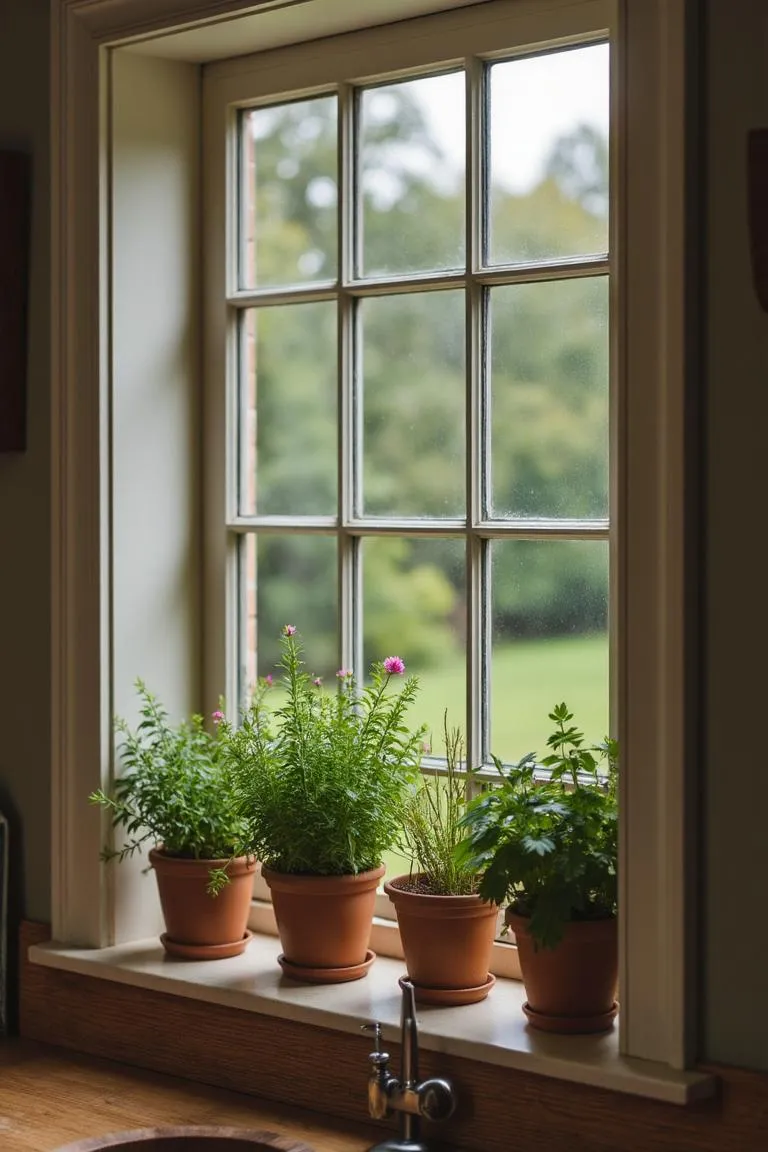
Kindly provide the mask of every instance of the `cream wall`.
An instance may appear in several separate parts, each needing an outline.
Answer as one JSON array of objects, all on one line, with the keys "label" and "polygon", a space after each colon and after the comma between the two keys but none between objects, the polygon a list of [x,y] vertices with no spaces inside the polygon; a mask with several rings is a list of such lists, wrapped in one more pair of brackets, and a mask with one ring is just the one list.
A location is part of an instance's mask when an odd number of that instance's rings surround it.
[{"label": "cream wall", "polygon": [[[29,918],[45,920],[50,916],[50,582],[50,521],[49,280],[50,246],[48,69],[49,65],[48,0],[0,0],[0,147],[27,151],[32,154],[33,186],[28,355],[28,447],[24,454],[0,454],[0,804],[21,822],[21,854],[17,837],[13,858],[17,869],[23,868],[23,913]],[[12,885],[21,878],[12,874]]]},{"label": "cream wall", "polygon": [[[199,219],[200,79],[198,66],[115,52],[112,75],[113,224],[112,469],[112,590],[114,711],[133,722],[138,714],[134,681],[139,675],[176,720],[201,707],[200,502],[201,482],[200,367],[199,270]],[[144,862],[138,858],[113,870],[116,898],[115,943],[162,931],[154,877],[143,872]]]}]

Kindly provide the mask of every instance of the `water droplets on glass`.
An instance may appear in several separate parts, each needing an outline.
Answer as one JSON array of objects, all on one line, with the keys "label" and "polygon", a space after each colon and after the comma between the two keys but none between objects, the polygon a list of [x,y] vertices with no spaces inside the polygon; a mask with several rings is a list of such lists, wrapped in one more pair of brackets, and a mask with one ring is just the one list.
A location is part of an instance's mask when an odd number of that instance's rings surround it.
[{"label": "water droplets on glass", "polygon": [[337,97],[325,96],[244,111],[241,123],[241,179],[242,199],[239,285],[245,289],[294,285],[337,277]]},{"label": "water droplets on glass", "polygon": [[337,505],[337,453],[336,310],[334,302],[314,302],[248,309],[242,319],[241,354],[241,456],[240,511],[246,515],[332,515]]},{"label": "water droplets on glass", "polygon": [[603,43],[576,47],[500,62],[489,67],[490,115],[490,172],[487,211],[488,243],[487,263],[495,264],[536,262],[604,253],[608,248],[609,46]]},{"label": "water droplets on glass", "polygon": [[463,146],[457,147],[449,126],[455,122],[458,141],[464,141],[465,73],[454,72],[364,89],[358,95],[359,137],[359,183],[361,199],[360,225],[362,232],[360,275],[371,277],[463,268],[465,261],[464,189],[465,163]]}]

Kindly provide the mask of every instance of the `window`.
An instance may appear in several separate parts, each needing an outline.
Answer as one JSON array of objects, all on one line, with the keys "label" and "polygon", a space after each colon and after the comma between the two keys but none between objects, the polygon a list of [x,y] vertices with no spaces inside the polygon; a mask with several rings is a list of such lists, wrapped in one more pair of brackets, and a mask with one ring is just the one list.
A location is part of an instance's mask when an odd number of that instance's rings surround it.
[{"label": "window", "polygon": [[229,427],[226,457],[226,551],[232,567],[229,657],[239,700],[258,677],[274,671],[280,628],[289,620],[304,634],[309,670],[332,685],[337,668],[368,669],[372,660],[397,651],[422,681],[414,718],[431,726],[434,756],[425,763],[438,771],[444,710],[468,732],[469,762],[489,764],[491,751],[508,761],[544,744],[548,710],[564,698],[596,739],[609,728],[608,705],[610,335],[609,46],[601,29],[560,44],[493,41],[494,50],[454,60],[434,47],[422,66],[398,70],[402,46],[392,41],[385,74],[358,80],[329,43],[328,81],[309,88],[296,56],[270,91],[254,57],[258,89],[230,107],[226,210],[231,261],[226,297]]},{"label": "window", "polygon": [[[227,640],[212,665],[231,703],[244,700],[257,677],[274,673],[281,627],[291,621],[303,632],[309,671],[332,686],[339,667],[366,673],[372,660],[397,652],[422,682],[412,720],[429,724],[433,738],[422,768],[440,774],[444,710],[467,734],[467,759],[474,767],[544,749],[550,708],[564,698],[590,735],[600,739],[609,729],[612,475],[609,427],[616,382],[615,301],[611,301],[610,32],[590,9],[521,19],[513,4],[503,19],[458,36],[440,16],[421,23],[431,34],[407,40],[407,24],[354,38],[361,50],[339,39],[207,67],[205,171],[221,173],[208,195],[208,332],[209,474],[220,575],[207,606]],[[514,951],[503,945],[492,963],[496,974],[520,976]],[[408,861],[393,851],[386,862],[390,874],[407,870]],[[374,946],[386,953],[400,946],[380,931]],[[267,927],[270,913],[256,908],[251,927]],[[392,920],[395,912],[382,893],[376,912]],[[259,878],[255,895],[270,899]]]},{"label": "window", "polygon": [[[611,167],[618,210],[611,224],[611,323],[620,330],[621,357],[611,350],[616,521],[611,525],[612,617],[619,618],[622,642],[613,662],[622,756],[620,865],[621,1047],[623,1054],[688,1068],[696,1052],[695,882],[694,780],[687,777],[692,661],[686,621],[690,582],[685,553],[685,481],[690,449],[683,431],[686,384],[686,227],[697,193],[685,177],[689,147],[686,83],[695,70],[686,54],[686,9],[657,0],[627,5],[608,0],[502,0],[392,27],[241,59],[224,59],[267,43],[284,43],[323,33],[326,4],[302,5],[299,26],[285,27],[283,9],[236,21],[237,1],[124,0],[117,15],[112,0],[91,0],[88,5],[58,5],[54,14],[53,194],[59,210],[53,223],[52,442],[52,687],[53,929],[56,940],[96,948],[156,931],[146,878],[124,869],[113,885],[97,866],[104,829],[79,798],[110,782],[111,711],[138,668],[157,667],[184,711],[222,690],[235,700],[237,569],[226,525],[234,505],[226,488],[226,435],[235,426],[229,293],[236,281],[226,226],[227,181],[236,180],[237,108],[333,91],[341,74],[364,85],[481,58],[556,49],[607,36],[611,45]],[[134,159],[122,167],[113,150],[113,86],[103,82],[121,56],[142,62],[145,83],[132,87],[124,109],[138,114],[124,138]],[[114,376],[116,335],[138,354],[128,367],[150,414],[145,422],[112,414],[111,400],[132,390]],[[114,553],[115,530],[139,520],[152,526],[153,544]],[[196,424],[198,366],[205,380],[202,483]],[[201,134],[197,61],[218,54],[220,63],[205,66]],[[205,140],[202,218],[197,204],[198,144]],[[107,240],[114,225],[124,238],[123,263]],[[180,401],[182,410],[157,406],[158,389]],[[204,277],[198,279],[195,254],[203,226]],[[113,505],[117,481],[121,500],[137,489],[148,497]],[[203,325],[207,336],[200,365],[194,342]],[[157,149],[157,118],[162,109],[165,152]],[[114,595],[113,581],[122,572],[125,598]],[[135,163],[135,141],[143,142],[145,163]],[[186,600],[179,612],[180,576]]]}]

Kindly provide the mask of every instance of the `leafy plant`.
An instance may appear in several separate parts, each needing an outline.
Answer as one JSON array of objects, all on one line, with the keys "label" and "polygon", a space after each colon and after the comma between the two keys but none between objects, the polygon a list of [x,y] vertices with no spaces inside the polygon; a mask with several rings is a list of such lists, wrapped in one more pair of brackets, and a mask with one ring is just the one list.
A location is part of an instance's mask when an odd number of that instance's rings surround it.
[{"label": "leafy plant", "polygon": [[[122,860],[134,854],[149,840],[161,845],[168,856],[209,860],[230,859],[247,852],[246,829],[222,754],[221,712],[213,713],[214,731],[209,733],[200,714],[172,728],[166,711],[140,679],[135,686],[141,701],[141,719],[134,733],[124,719],[116,718],[115,729],[124,737],[119,748],[124,771],[115,781],[110,795],[101,790],[91,793],[89,800],[110,810],[114,827],[123,826],[130,837],[120,848],[104,847],[101,858]],[[209,890],[214,894],[227,882],[226,867],[211,870]]]},{"label": "leafy plant", "polygon": [[538,779],[535,753],[529,753],[509,770],[493,757],[503,783],[473,801],[461,822],[467,836],[459,849],[459,859],[481,873],[479,894],[500,905],[507,901],[515,912],[530,918],[530,933],[537,947],[556,947],[569,921],[611,918],[617,911],[617,782],[618,744],[611,738],[596,746],[585,746],[583,733],[570,724],[574,716],[562,702],[549,715],[556,728],[546,743],[551,751],[540,763],[548,772],[548,779]]},{"label": "leafy plant", "polygon": [[311,677],[304,671],[301,643],[294,625],[285,625],[281,637],[281,662],[286,699],[272,712],[265,701],[272,685],[263,679],[237,730],[224,724],[226,754],[240,798],[240,808],[256,853],[267,867],[283,873],[331,875],[356,874],[379,866],[385,853],[397,839],[408,797],[416,778],[424,729],[409,732],[404,717],[417,692],[417,678],[409,677],[399,693],[386,692],[392,677],[404,674],[405,665],[398,656],[372,666],[372,684],[360,691],[350,670],[338,670],[336,693],[324,693],[320,679]]},{"label": "leafy plant", "polygon": [[407,803],[404,813],[402,848],[411,855],[411,875],[417,874],[419,878],[412,880],[418,889],[431,895],[470,895],[477,890],[477,874],[471,866],[457,858],[457,849],[464,836],[461,820],[467,810],[468,802],[467,784],[472,770],[461,771],[464,749],[463,739],[459,728],[449,729],[446,710],[444,717],[444,741],[447,769],[446,776],[422,776],[419,785]]}]

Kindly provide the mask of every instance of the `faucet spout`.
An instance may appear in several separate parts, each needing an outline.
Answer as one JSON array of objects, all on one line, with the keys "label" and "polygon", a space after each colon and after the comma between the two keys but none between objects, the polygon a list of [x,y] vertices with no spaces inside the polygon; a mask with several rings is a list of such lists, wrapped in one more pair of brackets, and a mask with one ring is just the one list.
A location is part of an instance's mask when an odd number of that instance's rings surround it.
[{"label": "faucet spout", "polygon": [[381,1050],[381,1025],[376,1022],[362,1026],[365,1030],[374,1032],[376,1048],[369,1058],[372,1068],[369,1084],[369,1114],[375,1119],[383,1119],[392,1112],[397,1112],[399,1117],[399,1136],[390,1138],[375,1146],[370,1152],[429,1152],[429,1145],[421,1139],[420,1128],[421,1116],[433,1121],[444,1121],[450,1118],[455,1108],[456,1098],[453,1086],[449,1081],[439,1078],[419,1079],[419,1056],[414,984],[406,976],[399,981],[402,992],[401,1005],[401,1075],[399,1079],[389,1072],[389,1055]]},{"label": "faucet spout", "polygon": [[418,1062],[418,1033],[416,1017],[414,987],[412,982],[407,978],[401,978],[400,985],[402,990],[401,1013],[402,1078],[403,1088],[413,1088],[418,1082],[419,1077]]}]

